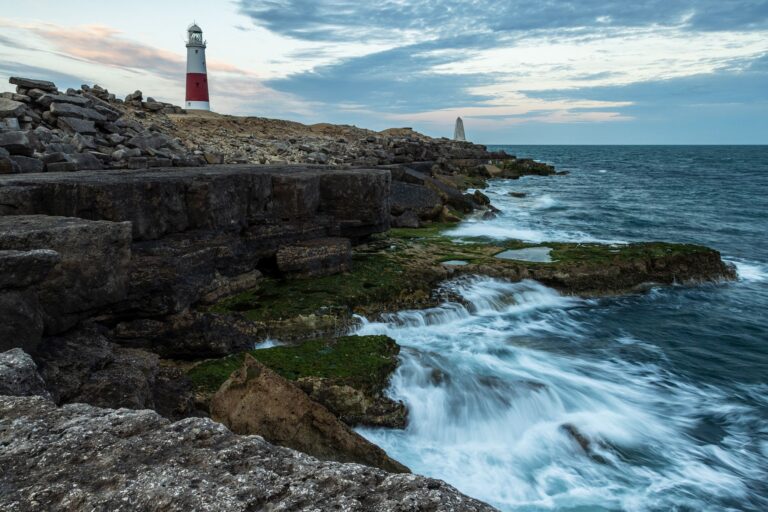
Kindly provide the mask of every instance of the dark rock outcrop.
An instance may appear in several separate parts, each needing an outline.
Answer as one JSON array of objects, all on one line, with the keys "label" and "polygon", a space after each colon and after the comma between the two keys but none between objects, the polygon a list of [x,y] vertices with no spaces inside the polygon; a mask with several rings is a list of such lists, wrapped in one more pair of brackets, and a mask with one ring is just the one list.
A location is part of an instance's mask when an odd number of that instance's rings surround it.
[{"label": "dark rock outcrop", "polygon": [[305,377],[296,381],[296,385],[315,401],[321,404],[345,423],[352,426],[362,425],[391,428],[402,428],[406,427],[408,412],[405,404],[390,399],[380,394],[372,394],[345,384],[339,384],[330,379],[326,379],[315,377]]},{"label": "dark rock outcrop", "polygon": [[39,215],[0,216],[0,250],[30,251],[35,249],[55,251],[59,256],[59,260],[35,288],[46,333],[51,334],[59,333],[73,326],[78,321],[91,315],[99,309],[124,297],[127,288],[128,266],[130,258],[130,223],[100,222],[74,218]]},{"label": "dark rock outcrop", "polygon": [[277,250],[276,259],[278,269],[282,272],[297,277],[311,277],[335,274],[350,270],[352,263],[352,249],[350,241],[344,238],[323,238],[282,246]]},{"label": "dark rock outcrop", "polygon": [[44,398],[1,396],[0,404],[0,464],[4,470],[0,474],[0,509],[22,512],[42,510],[153,510],[176,511],[201,510],[213,511],[282,510],[344,510],[352,512],[382,512],[411,510],[489,512],[494,508],[463,495],[442,481],[406,474],[394,474],[361,465],[323,462],[289,449],[276,447],[257,436],[238,436],[211,420],[194,418],[172,423],[152,411],[110,410],[77,403],[58,408]]},{"label": "dark rock outcrop", "polygon": [[65,335],[47,338],[39,348],[36,356],[40,371],[53,400],[58,404],[75,403],[85,403],[99,407],[141,409],[153,409],[170,418],[181,418],[197,414],[191,386],[185,385],[186,379],[160,367],[157,354],[143,350],[122,347],[111,342],[104,332],[94,329],[81,329],[70,332]]},{"label": "dark rock outcrop", "polygon": [[221,166],[217,168],[167,169],[152,171],[111,171],[5,176],[0,179],[0,225],[9,226],[0,237],[0,249],[45,248],[57,250],[62,258],[40,290],[47,333],[56,334],[97,309],[123,319],[162,318],[183,313],[195,303],[209,301],[224,293],[235,293],[256,284],[259,265],[271,266],[279,249],[302,244],[311,248],[306,267],[289,263],[285,257],[280,259],[283,271],[290,273],[342,271],[349,267],[349,242],[341,239],[328,246],[326,242],[310,242],[335,237],[358,239],[389,229],[389,172],[385,170],[356,170],[344,171],[238,166]]},{"label": "dark rock outcrop", "polygon": [[212,418],[223,423],[236,433],[261,435],[270,442],[296,449],[325,460],[362,463],[395,472],[408,472],[407,468],[387,456],[385,452],[358,435],[322,406],[313,401],[303,392],[293,384],[265,366],[247,353],[243,365],[221,387],[211,401]]},{"label": "dark rock outcrop", "polygon": [[0,395],[19,396],[40,396],[48,398],[51,397],[46,389],[44,381],[37,371],[37,367],[34,361],[29,355],[19,348],[15,348],[5,352],[0,353]]}]

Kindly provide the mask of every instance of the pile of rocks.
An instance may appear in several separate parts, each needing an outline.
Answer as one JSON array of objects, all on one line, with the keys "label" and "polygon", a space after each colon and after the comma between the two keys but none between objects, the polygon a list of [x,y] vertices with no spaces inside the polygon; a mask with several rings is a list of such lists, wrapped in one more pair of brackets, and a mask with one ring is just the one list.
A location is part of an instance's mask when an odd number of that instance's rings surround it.
[{"label": "pile of rocks", "polygon": [[84,85],[79,90],[69,89],[62,94],[53,82],[13,77],[8,81],[16,86],[16,92],[0,92],[0,173],[63,172],[67,171],[180,166],[198,166],[204,164],[204,159],[187,150],[181,140],[168,136],[162,126],[141,124],[136,118],[146,118],[146,112],[183,113],[181,108],[149,98],[142,102],[142,93],[138,91],[128,96],[125,101],[118,99],[107,90],[97,85],[91,87]]},{"label": "pile of rocks", "polygon": [[173,134],[186,142],[189,147],[201,154],[219,154],[223,163],[289,164],[294,163],[358,167],[367,167],[428,161],[436,162],[445,171],[456,171],[469,162],[509,158],[507,154],[488,152],[485,146],[470,143],[427,137],[409,128],[392,129],[376,132],[351,126],[326,124],[306,125],[293,122],[253,117],[224,116],[209,113],[193,113],[183,116],[170,116]]}]

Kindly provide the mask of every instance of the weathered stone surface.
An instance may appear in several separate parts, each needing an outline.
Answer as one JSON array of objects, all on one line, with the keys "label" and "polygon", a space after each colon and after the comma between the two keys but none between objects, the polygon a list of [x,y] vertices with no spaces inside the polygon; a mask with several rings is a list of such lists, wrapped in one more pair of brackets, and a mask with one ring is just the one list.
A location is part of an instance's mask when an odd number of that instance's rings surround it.
[{"label": "weathered stone surface", "polygon": [[396,216],[400,216],[407,211],[412,211],[422,220],[433,220],[437,218],[442,210],[443,206],[443,202],[439,194],[433,190],[424,186],[396,181],[393,181],[391,191],[391,213]]},{"label": "weathered stone surface", "polygon": [[160,319],[150,319],[144,318],[118,323],[113,332],[115,341],[127,346],[145,348],[166,357],[181,359],[209,357],[221,357],[250,348],[257,334],[256,327],[251,323],[233,316],[226,316],[197,312],[185,312]]},{"label": "weathered stone surface", "polygon": [[106,117],[102,114],[95,110],[77,105],[67,102],[61,102],[55,101],[50,106],[50,111],[55,115],[61,117],[72,117],[80,119],[86,119],[101,122],[106,121]]},{"label": "weathered stone surface", "polygon": [[77,133],[87,135],[92,135],[98,132],[93,121],[89,120],[80,119],[72,117],[58,117],[56,124],[57,126],[66,132],[71,133]]},{"label": "weathered stone surface", "polygon": [[38,293],[44,316],[46,331],[51,334],[61,332],[99,308],[124,298],[126,293],[126,282],[130,257],[130,223],[116,223],[69,218],[35,215],[31,216],[0,216],[0,250],[52,249],[59,253],[61,260],[50,272],[44,281],[38,285]]},{"label": "weathered stone surface", "polygon": [[391,428],[405,428],[408,414],[406,406],[401,402],[397,402],[384,396],[373,396],[351,386],[335,383],[330,379],[326,379],[315,377],[306,377],[296,381],[296,385],[300,388],[311,398],[325,407],[347,425],[353,426],[362,425]]},{"label": "weathered stone surface", "polygon": [[77,153],[73,155],[72,154],[72,158],[77,165],[78,170],[99,170],[104,168],[103,162],[96,157],[90,153]]},{"label": "weathered stone surface", "polygon": [[57,92],[56,86],[53,82],[42,80],[38,80],[19,77],[11,77],[8,82],[23,88],[32,89],[37,89],[45,91]]},{"label": "weathered stone surface", "polygon": [[328,214],[335,218],[338,224],[338,231],[331,234],[353,239],[367,236],[374,232],[382,232],[389,229],[389,201],[391,176],[388,170],[348,171],[329,171],[320,172],[320,213]]},{"label": "weathered stone surface", "polygon": [[15,117],[19,117],[23,114],[26,109],[25,104],[19,101],[15,101],[11,99],[0,97],[0,118]]},{"label": "weathered stone surface", "polygon": [[310,240],[280,247],[276,254],[277,267],[280,271],[296,277],[305,277],[330,275],[351,270],[352,261],[352,251],[349,239],[339,238],[324,238],[320,239]]},{"label": "weathered stone surface", "polygon": [[6,150],[12,155],[32,156],[34,152],[35,146],[33,138],[26,132],[20,131],[11,131],[7,132],[0,132],[0,148],[4,148]]},{"label": "weathered stone surface", "polygon": [[42,161],[38,159],[19,155],[13,155],[9,158],[17,164],[19,168],[19,172],[24,173],[35,173],[42,172],[44,168],[44,165]]},{"label": "weathered stone surface", "polygon": [[91,101],[81,96],[58,94],[43,94],[36,98],[36,102],[43,108],[49,108],[52,103],[66,103],[83,107],[91,106]]},{"label": "weathered stone surface", "polygon": [[158,356],[139,350],[119,347],[110,343],[105,336],[96,331],[74,331],[64,336],[48,338],[38,349],[37,360],[40,365],[40,370],[56,403],[82,402],[97,406],[116,408],[124,407],[135,409],[153,408],[152,388],[158,368]]},{"label": "weathered stone surface", "polygon": [[40,396],[49,398],[49,394],[45,387],[45,383],[37,371],[37,367],[32,357],[19,348],[15,348],[4,352],[0,352],[0,395],[15,396]]},{"label": "weathered stone surface", "polygon": [[351,430],[327,410],[307,397],[300,389],[259,362],[250,355],[246,355],[244,365],[225,382],[214,396],[211,403],[212,418],[222,422],[235,432],[242,434],[257,434],[272,442],[299,450],[322,459],[346,462],[357,462],[395,472],[408,472],[407,468],[387,456],[385,452]]},{"label": "weathered stone surface", "polygon": [[[14,212],[83,217],[94,219],[132,222],[135,240],[152,240],[171,234],[197,229],[235,230],[254,225],[280,225],[281,218],[275,218],[275,211],[283,218],[305,219],[321,229],[328,236],[360,237],[384,231],[389,227],[389,172],[385,170],[302,170],[293,168],[261,167],[244,165],[209,168],[176,168],[134,172],[116,171],[53,175],[45,174],[12,179],[0,178],[0,204]],[[315,183],[318,200],[311,209],[297,203],[273,192],[273,177],[278,180],[301,175],[320,177],[316,180],[306,179],[305,183]],[[309,197],[308,191],[300,197]]]},{"label": "weathered stone surface", "polygon": [[53,173],[68,172],[78,171],[78,166],[76,162],[72,161],[60,161],[46,164],[45,171]]},{"label": "weathered stone surface", "polygon": [[8,289],[0,291],[0,351],[8,350],[19,347],[28,352],[34,353],[42,339],[44,327],[42,309],[35,291],[31,290]]},{"label": "weathered stone surface", "polygon": [[250,510],[342,510],[352,512],[383,512],[412,510],[490,512],[493,508],[465,496],[441,481],[413,475],[398,475],[360,465],[322,462],[292,450],[273,446],[257,436],[238,436],[211,420],[194,418],[172,423],[151,411],[108,410],[77,403],[59,408],[40,397],[0,397],[0,464],[4,468],[0,475],[0,508],[22,512],[42,510],[138,510],[242,512]]},{"label": "weathered stone surface", "polygon": [[22,289],[43,281],[54,266],[60,262],[60,255],[52,250],[44,249],[27,251],[7,250],[0,250],[0,290],[9,288]]}]

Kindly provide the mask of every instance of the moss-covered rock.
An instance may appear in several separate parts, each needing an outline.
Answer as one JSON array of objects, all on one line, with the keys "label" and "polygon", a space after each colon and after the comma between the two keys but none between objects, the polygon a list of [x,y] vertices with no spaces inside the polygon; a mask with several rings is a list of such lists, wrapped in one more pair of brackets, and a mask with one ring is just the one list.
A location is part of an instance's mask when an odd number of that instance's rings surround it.
[{"label": "moss-covered rock", "polygon": [[345,336],[340,338],[311,340],[295,346],[281,346],[236,354],[229,357],[201,362],[188,370],[187,375],[196,387],[200,399],[205,402],[243,363],[245,354],[249,354],[286,379],[296,382],[311,397],[325,406],[339,418],[351,425],[363,424],[379,426],[404,427],[407,413],[403,404],[390,400],[383,394],[398,363],[399,346],[392,339],[385,336]]}]

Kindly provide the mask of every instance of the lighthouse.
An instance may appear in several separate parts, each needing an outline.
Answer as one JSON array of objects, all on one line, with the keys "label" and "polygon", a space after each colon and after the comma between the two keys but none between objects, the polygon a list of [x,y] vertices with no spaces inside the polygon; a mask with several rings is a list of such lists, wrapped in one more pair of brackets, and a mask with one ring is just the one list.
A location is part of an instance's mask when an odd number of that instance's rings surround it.
[{"label": "lighthouse", "polygon": [[203,40],[202,29],[194,23],[188,28],[187,53],[186,93],[185,108],[196,110],[210,110],[207,76],[206,61],[205,57],[206,41]]}]

